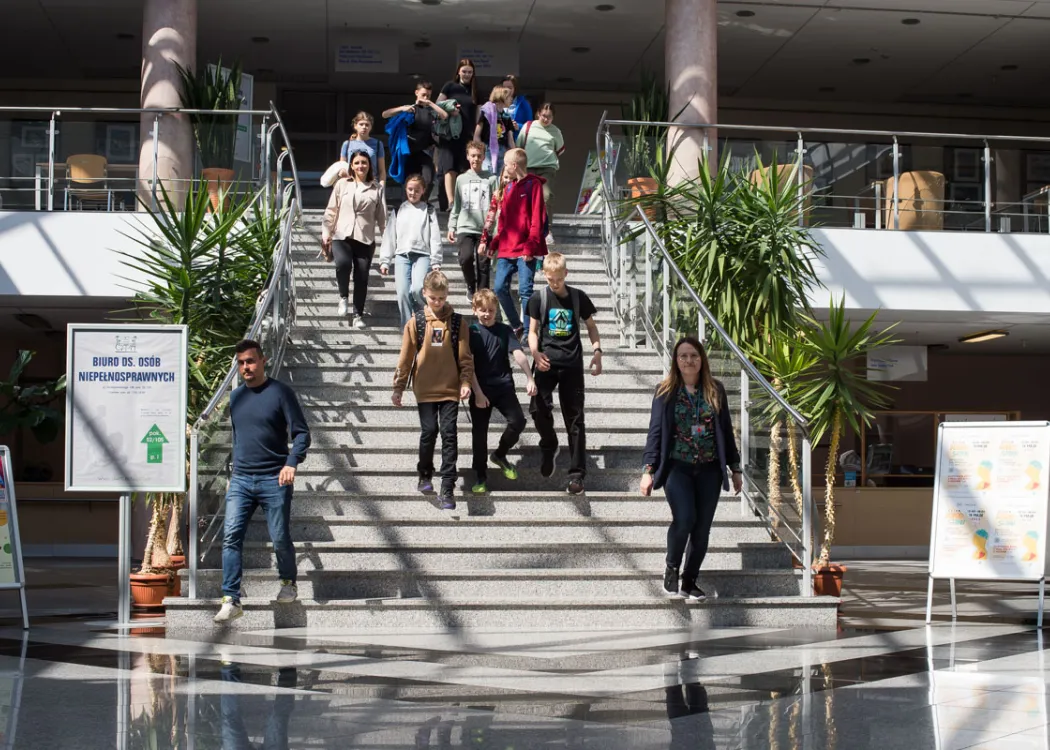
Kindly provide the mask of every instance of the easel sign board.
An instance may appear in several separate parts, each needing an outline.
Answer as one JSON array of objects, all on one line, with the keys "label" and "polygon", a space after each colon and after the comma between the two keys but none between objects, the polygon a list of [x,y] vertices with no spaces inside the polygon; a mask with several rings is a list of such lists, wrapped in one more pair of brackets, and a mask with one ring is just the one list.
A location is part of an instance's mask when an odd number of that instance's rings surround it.
[{"label": "easel sign board", "polygon": [[109,325],[69,324],[67,338],[67,369],[65,451],[65,485],[67,491],[148,492],[186,492],[187,332],[184,325],[153,325],[119,324]]},{"label": "easel sign board", "polygon": [[932,578],[1032,581],[1041,581],[1047,573],[1046,542],[1048,530],[1048,499],[1050,464],[1050,422],[945,422],[939,426],[930,551],[929,573]]},{"label": "easel sign board", "polygon": [[19,590],[22,612],[23,628],[28,629],[28,613],[25,595],[25,578],[21,547],[11,454],[7,446],[0,445],[0,590]]}]

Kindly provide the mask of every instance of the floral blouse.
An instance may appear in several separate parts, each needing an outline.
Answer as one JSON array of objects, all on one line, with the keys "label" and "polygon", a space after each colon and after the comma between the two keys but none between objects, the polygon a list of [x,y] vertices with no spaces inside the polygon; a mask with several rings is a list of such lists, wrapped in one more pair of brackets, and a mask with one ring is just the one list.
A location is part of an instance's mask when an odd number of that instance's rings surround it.
[{"label": "floral blouse", "polygon": [[684,386],[679,390],[674,407],[674,444],[670,455],[671,459],[691,464],[702,464],[718,461],[715,432],[715,412],[704,398],[702,390],[698,389],[695,395],[690,395]]}]

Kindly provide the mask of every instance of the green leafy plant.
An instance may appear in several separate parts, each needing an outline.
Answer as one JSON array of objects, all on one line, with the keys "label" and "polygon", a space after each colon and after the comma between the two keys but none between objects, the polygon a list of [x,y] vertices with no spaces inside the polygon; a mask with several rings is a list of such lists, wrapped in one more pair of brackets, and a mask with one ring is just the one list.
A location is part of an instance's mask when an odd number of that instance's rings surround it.
[{"label": "green leafy plant", "polygon": [[815,362],[797,388],[797,408],[810,420],[814,444],[830,432],[830,441],[825,468],[825,523],[818,564],[823,567],[829,564],[830,550],[835,534],[834,490],[837,458],[844,428],[848,427],[858,432],[872,421],[874,410],[888,406],[887,385],[866,380],[865,364],[867,355],[881,348],[898,342],[891,334],[894,324],[880,332],[875,330],[877,311],[857,326],[846,316],[844,296],[837,303],[832,299],[829,304],[829,320],[823,323],[805,314],[797,347]]},{"label": "green leafy plant", "polygon": [[38,442],[44,444],[54,441],[63,422],[63,411],[51,405],[61,396],[66,386],[66,375],[55,380],[27,385],[22,383],[23,373],[35,355],[32,350],[19,350],[6,380],[0,382],[0,435],[11,433],[24,428],[29,429]]},{"label": "green leafy plant", "polygon": [[[663,141],[665,126],[648,124],[625,126],[624,162],[629,177],[648,177],[655,164],[664,164],[663,171],[665,181],[669,166],[668,151]],[[642,69],[639,89],[632,99],[621,108],[624,119],[643,123],[670,122],[670,87],[651,71]],[[674,117],[678,117],[684,110],[684,106]]]},{"label": "green leafy plant", "polygon": [[[238,61],[228,72],[224,72],[221,57],[215,66],[204,66],[200,71],[194,72],[175,63],[181,82],[180,99],[184,108],[199,110],[238,110],[241,105],[242,64]],[[234,145],[236,137],[237,118],[231,115],[189,114],[204,168],[232,168],[234,160]]]}]

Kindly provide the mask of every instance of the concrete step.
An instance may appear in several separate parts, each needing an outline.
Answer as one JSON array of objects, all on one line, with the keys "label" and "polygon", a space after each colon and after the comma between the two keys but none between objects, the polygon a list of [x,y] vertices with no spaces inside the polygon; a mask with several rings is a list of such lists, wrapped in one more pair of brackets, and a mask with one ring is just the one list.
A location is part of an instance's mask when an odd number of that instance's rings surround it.
[{"label": "concrete step", "polygon": [[[497,516],[434,516],[432,512],[409,517],[383,517],[372,519],[352,519],[331,515],[306,516],[294,511],[291,521],[291,536],[297,542],[342,542],[360,544],[396,543],[403,545],[424,545],[439,539],[445,544],[484,545],[502,544],[512,546],[522,541],[568,544],[574,541],[610,542],[626,544],[657,543],[666,540],[668,519],[628,519],[622,520],[575,518],[516,518],[503,513]],[[728,546],[737,542],[760,543],[770,541],[770,536],[761,521],[740,518],[735,522],[718,522],[712,526],[711,543],[716,546]],[[247,541],[266,542],[270,539],[266,520],[260,512],[249,524]]]},{"label": "concrete step", "polygon": [[[565,543],[522,543],[514,545],[474,545],[440,542],[418,545],[396,543],[378,544],[339,542],[295,542],[299,570],[422,570],[429,571],[558,568],[598,568],[619,569],[630,568],[661,572],[665,566],[666,540],[650,543],[631,543],[576,541]],[[790,552],[779,543],[735,543],[728,546],[711,546],[703,564],[704,570],[791,569]],[[276,562],[270,542],[246,542],[243,551],[244,568],[276,570]],[[221,568],[221,545],[214,545],[205,554],[201,564],[205,568]],[[452,512],[433,510],[435,514]]]},{"label": "concrete step", "polygon": [[[513,597],[498,599],[427,599],[303,600],[286,606],[263,600],[244,599],[244,616],[223,628],[239,631],[294,627],[357,629],[444,628],[475,627],[526,629],[613,629],[699,627],[751,627],[835,629],[839,600],[828,597],[777,597],[715,598],[700,602],[671,598],[634,597],[597,600],[579,599],[530,599]],[[170,636],[182,632],[215,631],[212,619],[219,606],[218,599],[165,599],[167,632]]]},{"label": "concrete step", "polygon": [[[348,451],[355,454],[359,451],[383,452],[402,451],[408,448],[414,451],[417,444],[410,439],[417,430],[394,431],[386,428],[364,434],[352,425],[326,423],[311,425],[312,450],[333,450]],[[587,437],[588,450],[618,449],[639,451],[644,443],[644,436],[640,436],[636,425],[613,431],[588,430]],[[516,465],[522,455],[538,450],[539,437],[535,430],[529,425],[510,454],[511,463]],[[505,424],[501,419],[497,422],[498,413],[494,412],[489,429],[489,451],[494,450]],[[472,437],[469,429],[458,432],[457,443],[461,457],[472,456]],[[499,471],[496,467],[491,466],[490,473]]]},{"label": "concrete step", "polygon": [[[370,400],[375,400],[372,391],[380,389],[384,391],[383,400],[388,400],[394,368],[384,369],[371,362],[367,363],[367,369],[350,363],[334,362],[334,357],[327,355],[328,362],[307,361],[303,362],[297,358],[285,364],[280,378],[298,390],[308,387],[334,386],[357,390]],[[592,395],[606,392],[643,393],[648,397],[652,396],[656,385],[663,377],[657,361],[654,366],[646,369],[618,370],[613,368],[587,383],[587,392]],[[524,400],[525,377],[515,364],[514,373],[515,380]],[[603,365],[609,364],[603,354]]]},{"label": "concrete step", "polygon": [[[405,395],[403,408],[396,409],[387,405],[356,405],[341,400],[315,399],[300,392],[300,396],[307,419],[311,425],[332,422],[345,422],[356,426],[361,425],[419,431],[418,411],[411,393]],[[648,425],[650,406],[647,402],[634,405],[588,408],[585,419],[588,430],[603,431],[634,427],[640,430]],[[459,428],[469,430],[468,408],[461,404],[458,422]],[[556,432],[563,437],[564,432],[560,415],[555,413]],[[644,433],[641,433],[638,441],[639,451],[644,443]]]},{"label": "concrete step", "polygon": [[[366,386],[335,383],[328,383],[316,385],[297,385],[296,390],[303,406],[324,405],[330,403],[345,405],[351,408],[381,407],[392,412],[396,409],[391,404],[391,386],[393,370],[389,370],[389,382]],[[585,397],[593,412],[617,409],[637,410],[642,407],[648,415],[656,380],[651,380],[647,385],[633,386],[629,389],[625,386],[600,387],[596,381],[594,387],[588,388]],[[530,399],[524,392],[524,377],[518,377],[519,402],[526,405]],[[402,402],[415,413],[416,401],[406,396]],[[465,402],[462,408],[467,409]]]},{"label": "concrete step", "polygon": [[[432,600],[479,598],[505,598],[509,595],[530,599],[586,599],[664,597],[662,574],[649,571],[588,569],[556,570],[539,569],[535,570],[449,571],[422,572],[412,571],[307,571],[298,580],[299,599],[320,601],[352,599],[424,598]],[[710,597],[799,596],[801,573],[793,570],[774,569],[751,571],[702,571],[698,583]],[[276,595],[277,583],[271,571],[245,571],[242,583],[242,597],[266,601]],[[222,570],[198,570],[198,599],[221,599]],[[178,574],[185,580],[189,576],[185,569]],[[183,591],[188,589],[184,580]]]},{"label": "concrete step", "polygon": [[[571,280],[569,284],[582,284],[587,280],[593,283],[609,283],[604,259],[593,245],[568,246],[576,249],[576,253],[566,261]],[[334,277],[335,265],[317,257],[317,252],[313,247],[292,250],[297,277],[304,271],[325,271]],[[451,283],[464,283],[458,263],[458,250],[453,246],[446,243],[442,251],[443,268]],[[372,266],[372,277],[382,279],[378,272],[380,259],[378,248]],[[542,277],[538,271],[536,280],[542,282]]]}]

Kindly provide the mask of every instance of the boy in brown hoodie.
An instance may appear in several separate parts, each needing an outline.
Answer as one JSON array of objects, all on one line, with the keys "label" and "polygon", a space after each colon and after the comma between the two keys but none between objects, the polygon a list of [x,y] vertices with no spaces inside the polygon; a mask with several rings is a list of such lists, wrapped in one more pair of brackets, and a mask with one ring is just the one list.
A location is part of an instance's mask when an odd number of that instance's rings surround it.
[{"label": "boy in brown hoodie", "polygon": [[453,493],[457,476],[457,421],[459,401],[469,398],[474,371],[467,321],[447,304],[448,278],[440,271],[432,271],[425,278],[423,288],[426,307],[409,320],[404,329],[402,346],[393,384],[392,404],[401,407],[403,393],[411,380],[421,422],[417,489],[422,492],[433,492],[434,452],[439,426],[442,440],[441,488],[439,497],[443,511],[456,509]]}]

